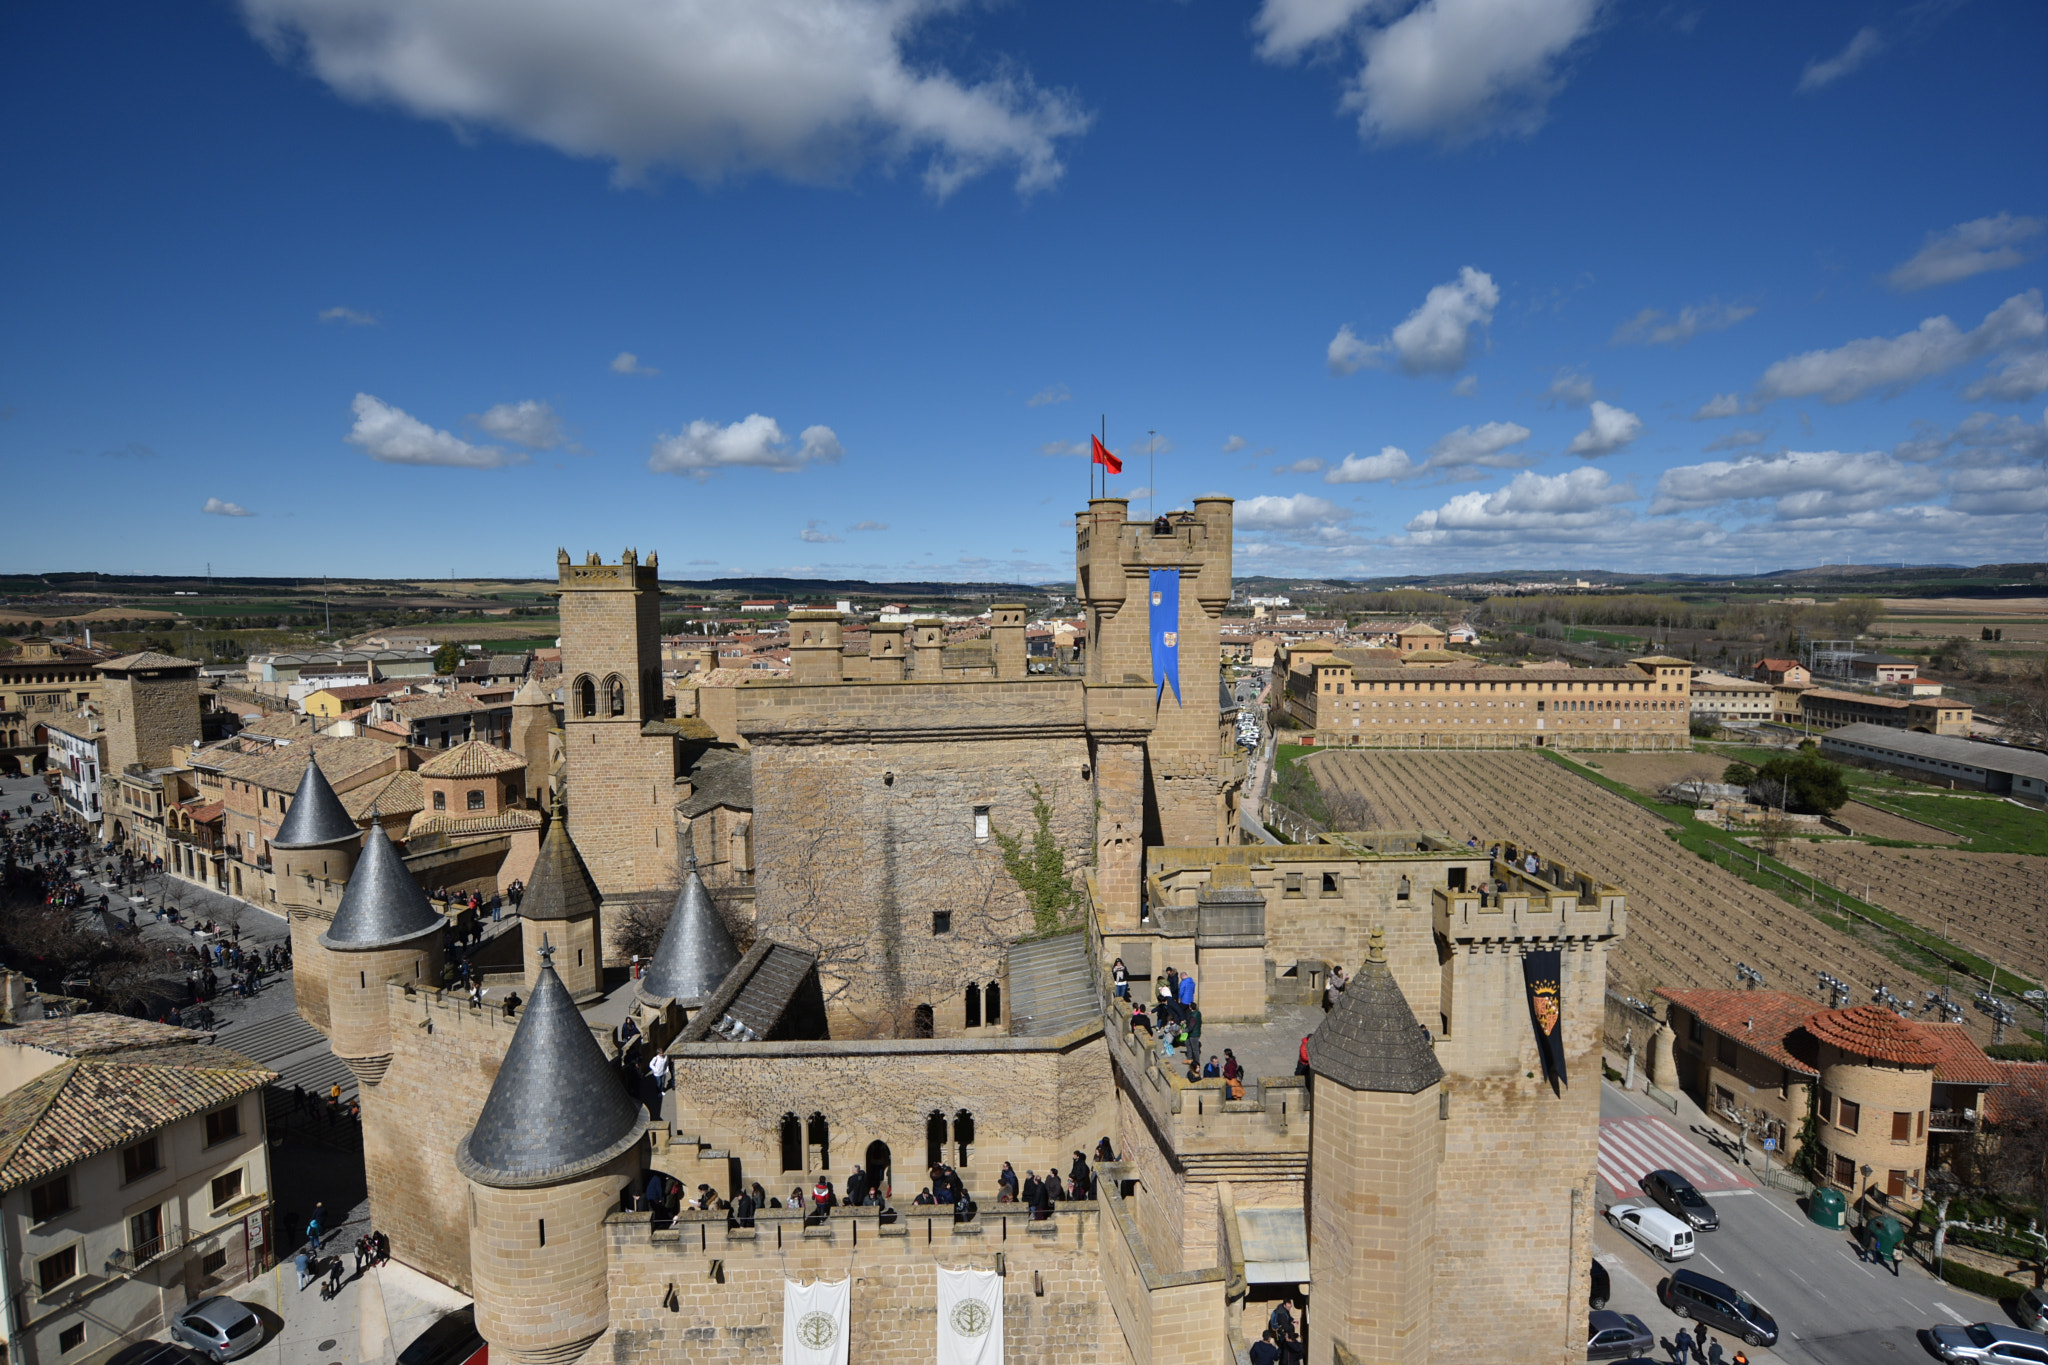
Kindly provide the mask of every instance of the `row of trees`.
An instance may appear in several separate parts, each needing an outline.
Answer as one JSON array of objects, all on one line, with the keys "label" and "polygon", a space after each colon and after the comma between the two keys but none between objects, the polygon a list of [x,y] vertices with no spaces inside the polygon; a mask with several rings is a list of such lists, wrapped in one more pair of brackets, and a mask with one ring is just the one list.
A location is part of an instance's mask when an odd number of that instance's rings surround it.
[{"label": "row of trees", "polygon": [[1644,594],[1494,596],[1483,605],[1488,621],[1529,627],[1551,619],[1577,626],[1635,626],[1707,631],[1741,635],[1796,635],[1801,629],[1823,637],[1862,635],[1884,612],[1880,599],[1851,597],[1810,606],[1783,603],[1730,601],[1694,602],[1673,596]]}]

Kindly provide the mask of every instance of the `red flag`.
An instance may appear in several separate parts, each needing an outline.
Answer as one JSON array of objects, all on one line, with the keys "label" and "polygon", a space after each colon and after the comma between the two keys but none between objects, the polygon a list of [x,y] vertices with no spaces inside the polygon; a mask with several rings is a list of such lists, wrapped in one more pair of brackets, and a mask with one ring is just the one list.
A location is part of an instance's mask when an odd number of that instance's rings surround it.
[{"label": "red flag", "polygon": [[1098,437],[1091,436],[1091,460],[1093,464],[1102,465],[1112,474],[1120,474],[1123,468],[1122,461],[1105,447]]}]

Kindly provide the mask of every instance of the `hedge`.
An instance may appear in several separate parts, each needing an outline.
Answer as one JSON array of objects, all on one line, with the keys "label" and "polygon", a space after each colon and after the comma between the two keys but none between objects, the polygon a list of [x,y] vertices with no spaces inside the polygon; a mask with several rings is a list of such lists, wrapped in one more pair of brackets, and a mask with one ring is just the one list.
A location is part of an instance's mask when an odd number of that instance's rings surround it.
[{"label": "hedge", "polygon": [[2019,1297],[2026,1287],[2008,1278],[1978,1269],[1945,1256],[1941,1263],[1941,1275],[1944,1280],[1965,1290],[1995,1301]]},{"label": "hedge", "polygon": [[1992,1044],[1984,1049],[1987,1055],[1998,1060],[2029,1062],[2048,1061],[2048,1047],[2038,1043],[2021,1042],[2015,1043]]}]

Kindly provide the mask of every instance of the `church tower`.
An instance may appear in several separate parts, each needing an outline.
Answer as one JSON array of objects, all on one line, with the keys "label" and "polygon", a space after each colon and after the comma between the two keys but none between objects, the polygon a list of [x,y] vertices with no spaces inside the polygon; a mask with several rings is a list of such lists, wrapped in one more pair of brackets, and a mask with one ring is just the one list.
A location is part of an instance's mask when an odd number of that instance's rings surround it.
[{"label": "church tower", "polygon": [[330,1031],[329,994],[321,936],[334,916],[359,858],[361,833],[313,758],[309,759],[282,823],[270,845],[275,859],[273,875],[278,902],[287,917],[294,970],[294,993],[298,1014],[324,1032]]},{"label": "church tower", "polygon": [[1387,963],[1383,930],[1374,929],[1366,961],[1307,1043],[1314,1090],[1306,1197],[1310,1267],[1315,1291],[1307,1358],[1318,1361],[1353,1359],[1391,1365],[1428,1365],[1433,1355],[1438,1170],[1444,1148],[1441,1102],[1443,1069]]},{"label": "church tower", "polygon": [[475,1126],[457,1147],[456,1163],[471,1191],[470,1257],[477,1329],[490,1345],[492,1358],[520,1365],[563,1365],[579,1356],[609,1325],[605,1217],[619,1207],[620,1192],[641,1180],[645,1111],[625,1090],[548,959],[553,951],[544,947],[539,976]]},{"label": "church tower", "polygon": [[331,1047],[366,1087],[378,1084],[392,1060],[392,1039],[386,984],[394,979],[412,986],[438,989],[442,978],[444,917],[433,910],[379,822],[372,822],[356,867],[332,921],[318,941],[325,953]]},{"label": "church tower", "polygon": [[601,895],[574,842],[557,803],[519,908],[526,984],[529,996],[536,990],[543,970],[543,944],[547,945],[557,966],[554,970],[573,1000],[583,1004],[601,995],[602,953],[600,926]]}]

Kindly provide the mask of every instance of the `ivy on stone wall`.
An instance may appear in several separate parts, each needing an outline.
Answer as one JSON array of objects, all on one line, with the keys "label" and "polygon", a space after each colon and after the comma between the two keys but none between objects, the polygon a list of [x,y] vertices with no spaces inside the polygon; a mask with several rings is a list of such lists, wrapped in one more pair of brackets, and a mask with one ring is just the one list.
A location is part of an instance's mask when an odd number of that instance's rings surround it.
[{"label": "ivy on stone wall", "polygon": [[1079,907],[1080,895],[1066,866],[1066,855],[1049,827],[1053,808],[1042,787],[1034,783],[1031,789],[1035,826],[1028,849],[1021,834],[1007,833],[991,824],[990,832],[1000,848],[1006,870],[1024,894],[1038,933],[1046,933],[1059,928],[1071,919]]}]

